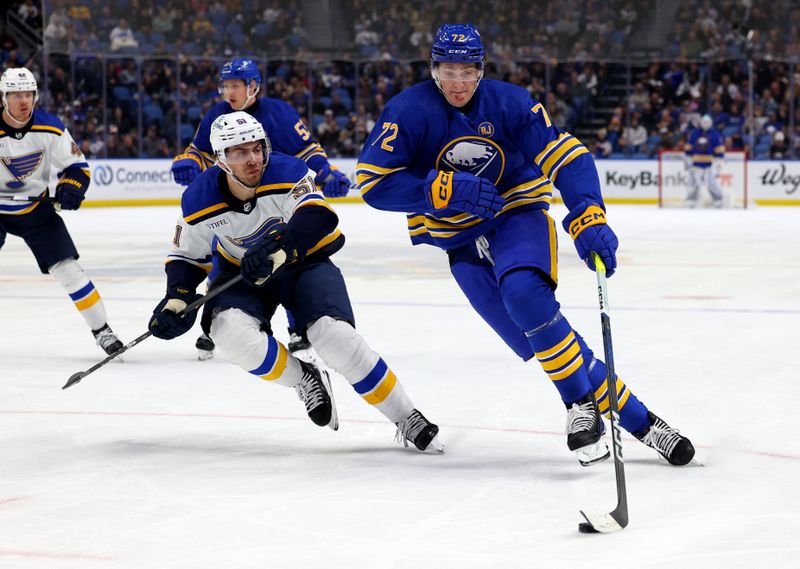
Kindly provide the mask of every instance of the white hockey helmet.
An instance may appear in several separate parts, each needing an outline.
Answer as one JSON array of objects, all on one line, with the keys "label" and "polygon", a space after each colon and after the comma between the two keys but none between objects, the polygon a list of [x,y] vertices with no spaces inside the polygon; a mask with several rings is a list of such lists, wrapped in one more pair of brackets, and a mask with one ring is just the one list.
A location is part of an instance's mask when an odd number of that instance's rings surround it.
[{"label": "white hockey helmet", "polygon": [[236,111],[220,116],[214,120],[210,129],[210,142],[218,162],[226,162],[225,151],[229,148],[241,144],[261,140],[265,141],[265,164],[271,151],[271,146],[261,123],[251,115],[242,111]]},{"label": "white hockey helmet", "polygon": [[702,129],[707,131],[708,130],[712,127],[713,121],[710,115],[706,114],[701,117],[700,121],[700,125]]},{"label": "white hockey helmet", "polygon": [[271,152],[271,144],[260,122],[251,115],[242,111],[237,111],[220,116],[214,120],[210,129],[210,142],[218,164],[222,170],[229,174],[240,184],[247,188],[254,189],[240,181],[233,173],[229,165],[226,153],[227,149],[241,144],[258,141],[262,142],[263,163],[262,170],[266,169]]},{"label": "white hockey helmet", "polygon": [[21,92],[34,91],[34,106],[38,100],[38,87],[37,82],[32,72],[28,69],[24,67],[18,68],[9,68],[4,71],[0,77],[0,91],[2,94],[2,103],[4,108],[8,108],[6,97],[7,94],[13,92]]}]

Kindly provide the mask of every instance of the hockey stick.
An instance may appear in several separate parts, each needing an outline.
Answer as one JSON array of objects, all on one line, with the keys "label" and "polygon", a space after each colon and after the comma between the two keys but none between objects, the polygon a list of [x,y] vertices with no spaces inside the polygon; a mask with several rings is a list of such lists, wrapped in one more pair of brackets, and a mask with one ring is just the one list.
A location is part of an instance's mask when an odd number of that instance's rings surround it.
[{"label": "hockey stick", "polygon": [[46,192],[38,196],[0,196],[0,202],[8,204],[9,203],[18,202],[25,203],[48,202],[52,203],[54,208],[58,211],[61,211],[61,206],[60,202],[56,201]]},{"label": "hockey stick", "polygon": [[[67,388],[79,382],[85,377],[108,363],[112,360],[151,336],[152,332],[148,330],[115,352],[96,364],[84,371],[73,374],[62,388],[62,390]],[[236,276],[210,291],[204,296],[191,303],[177,314],[181,317],[198,308],[219,294],[232,286],[242,280],[242,274],[237,274]]]},{"label": "hockey stick", "polygon": [[579,523],[579,531],[583,533],[609,533],[621,530],[627,526],[629,521],[628,517],[627,496],[625,480],[624,463],[621,442],[621,432],[619,422],[619,407],[614,364],[607,289],[606,268],[598,253],[592,252],[596,270],[601,318],[602,333],[607,371],[607,387],[608,391],[616,482],[617,504],[616,508],[610,513],[597,515],[588,515],[581,510],[580,512],[587,521]]}]

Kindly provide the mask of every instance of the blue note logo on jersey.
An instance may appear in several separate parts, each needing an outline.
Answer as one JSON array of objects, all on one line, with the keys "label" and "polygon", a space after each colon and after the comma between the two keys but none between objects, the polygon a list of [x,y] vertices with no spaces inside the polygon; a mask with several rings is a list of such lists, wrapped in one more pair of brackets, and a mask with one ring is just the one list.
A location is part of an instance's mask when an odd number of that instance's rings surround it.
[{"label": "blue note logo on jersey", "polygon": [[31,175],[41,164],[44,154],[43,150],[26,155],[17,157],[3,157],[0,159],[12,176],[16,179],[5,183],[7,187],[13,189],[18,189],[24,186],[24,179]]},{"label": "blue note logo on jersey", "polygon": [[453,140],[446,144],[437,158],[436,169],[466,172],[489,180],[497,185],[503,173],[505,162],[505,157],[500,147],[492,141],[478,136],[465,136]]},{"label": "blue note logo on jersey", "polygon": [[281,218],[273,217],[268,219],[252,233],[246,236],[240,237],[235,237],[227,236],[225,237],[229,242],[238,247],[248,249],[267,235],[274,226],[283,222]]}]

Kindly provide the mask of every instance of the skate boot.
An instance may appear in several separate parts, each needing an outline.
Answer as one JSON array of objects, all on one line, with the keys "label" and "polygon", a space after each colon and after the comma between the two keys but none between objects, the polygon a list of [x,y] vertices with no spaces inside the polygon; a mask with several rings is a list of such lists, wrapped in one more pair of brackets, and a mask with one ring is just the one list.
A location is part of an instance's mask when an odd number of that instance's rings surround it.
[{"label": "skate boot", "polygon": [[672,465],[687,465],[695,455],[695,450],[690,440],[679,434],[678,430],[672,428],[667,423],[651,412],[647,412],[651,425],[644,431],[631,434],[639,440],[659,453]]},{"label": "skate boot", "polygon": [[338,430],[339,423],[329,377],[327,371],[321,371],[311,364],[300,360],[303,373],[302,377],[295,387],[296,392],[305,405],[309,417],[317,426],[327,426],[334,430]]},{"label": "skate boot", "polygon": [[411,442],[419,451],[434,453],[444,453],[445,449],[445,445],[438,440],[439,427],[428,421],[416,408],[405,419],[397,423],[396,441],[403,443],[406,448]]},{"label": "skate boot", "polygon": [[198,360],[205,361],[212,359],[214,356],[215,345],[212,339],[206,334],[202,334],[197,340],[195,346],[198,351]]},{"label": "skate boot", "polygon": [[97,345],[103,349],[107,355],[111,355],[124,347],[123,344],[113,332],[107,323],[101,329],[91,331],[96,341]]},{"label": "skate boot", "polygon": [[608,446],[602,438],[605,430],[593,392],[589,391],[582,399],[567,406],[568,412],[566,430],[568,448],[575,453],[582,466],[589,466],[601,462],[609,458],[610,454]]},{"label": "skate boot", "polygon": [[307,350],[311,348],[310,342],[303,337],[299,335],[294,332],[290,332],[289,342],[287,346],[289,350],[292,354],[299,351]]}]

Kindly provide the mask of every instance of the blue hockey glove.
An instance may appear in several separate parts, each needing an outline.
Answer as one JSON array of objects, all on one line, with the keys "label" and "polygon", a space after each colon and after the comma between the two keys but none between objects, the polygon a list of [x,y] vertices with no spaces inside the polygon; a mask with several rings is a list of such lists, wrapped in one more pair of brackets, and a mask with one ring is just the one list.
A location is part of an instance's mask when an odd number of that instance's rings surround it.
[{"label": "blue hockey glove", "polygon": [[292,242],[291,235],[288,231],[286,223],[278,223],[269,231],[267,235],[247,250],[242,259],[240,270],[244,281],[251,286],[263,286],[267,280],[271,276],[282,266],[299,260],[303,257]]},{"label": "blue hockey glove", "polygon": [[183,289],[176,289],[170,291],[154,309],[148,328],[155,337],[167,340],[175,338],[189,331],[193,326],[197,317],[197,310],[193,310],[182,317],[177,315],[189,304],[203,296]]},{"label": "blue hockey glove", "polygon": [[318,173],[315,179],[315,183],[319,186],[322,186],[322,191],[325,197],[329,197],[333,198],[346,196],[347,195],[351,185],[350,181],[345,174],[338,170],[333,168],[327,163]]},{"label": "blue hockey glove", "polygon": [[84,185],[74,179],[63,176],[59,181],[55,191],[55,201],[60,203],[61,210],[76,210],[80,207],[81,203],[84,199],[86,190]]},{"label": "blue hockey glove", "polygon": [[583,202],[565,217],[562,224],[572,237],[580,258],[584,260],[593,272],[596,268],[590,252],[596,252],[601,258],[606,267],[606,273],[609,278],[616,270],[616,251],[618,247],[618,240],[615,234],[606,223],[606,218],[604,209],[595,203]]},{"label": "blue hockey glove", "polygon": [[463,172],[448,172],[431,170],[425,180],[425,195],[428,205],[432,211],[439,211],[449,209],[453,209],[465,212],[487,219],[493,218],[504,207],[504,199],[499,195],[496,187],[488,180]]},{"label": "blue hockey glove", "polygon": [[180,154],[174,158],[171,169],[173,176],[175,182],[183,186],[189,186],[194,180],[201,172],[202,170],[197,158],[189,154]]}]

